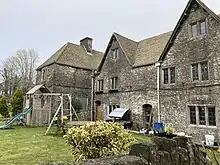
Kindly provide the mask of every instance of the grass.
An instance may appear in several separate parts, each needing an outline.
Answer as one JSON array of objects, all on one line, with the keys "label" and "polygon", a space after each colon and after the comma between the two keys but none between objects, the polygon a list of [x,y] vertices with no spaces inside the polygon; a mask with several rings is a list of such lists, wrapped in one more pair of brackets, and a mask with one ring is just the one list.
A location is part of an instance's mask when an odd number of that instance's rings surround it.
[{"label": "grass", "polygon": [[67,145],[62,137],[44,136],[46,128],[27,128],[17,127],[13,129],[0,130],[0,137],[1,141],[0,146],[1,149],[0,154],[0,159],[2,164],[7,165],[32,165],[37,164],[43,162],[69,162],[69,163],[73,161],[73,157],[71,154],[71,148]]},{"label": "grass", "polygon": [[[0,130],[0,137],[1,141],[0,146],[1,151],[0,152],[0,164],[9,165],[34,165],[40,163],[50,163],[54,162],[59,163],[69,163],[74,161],[74,157],[71,154],[71,149],[64,141],[63,137],[51,136],[43,136],[47,128],[41,127],[31,128],[15,127],[12,129]],[[207,150],[207,152],[214,165],[218,165],[217,161],[220,161],[220,154],[213,150]],[[150,142],[151,138],[150,137],[133,133],[138,142]],[[56,131],[52,130],[54,132]]]}]

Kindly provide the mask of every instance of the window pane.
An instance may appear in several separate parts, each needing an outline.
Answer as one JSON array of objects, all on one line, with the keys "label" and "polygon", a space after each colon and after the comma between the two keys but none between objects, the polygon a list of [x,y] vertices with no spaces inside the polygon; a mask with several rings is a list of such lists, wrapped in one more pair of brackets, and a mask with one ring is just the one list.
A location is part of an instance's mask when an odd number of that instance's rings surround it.
[{"label": "window pane", "polygon": [[175,83],[175,68],[173,67],[174,68],[170,68],[170,83]]},{"label": "window pane", "polygon": [[115,59],[116,57],[116,53],[115,49],[113,50],[112,51],[112,59]]},{"label": "window pane", "polygon": [[194,37],[198,35],[197,30],[197,24],[195,24],[191,25],[192,38],[193,37]]},{"label": "window pane", "polygon": [[116,58],[120,57],[119,56],[119,49],[117,47],[116,52]]},{"label": "window pane", "polygon": [[195,126],[196,122],[196,110],[195,106],[191,106],[189,107],[190,111],[190,124],[194,124]]},{"label": "window pane", "polygon": [[198,64],[193,64],[192,67],[192,73],[193,81],[198,80],[199,80],[198,68]]},{"label": "window pane", "polygon": [[202,125],[206,125],[205,114],[205,107],[201,106],[202,107],[198,107],[199,111],[199,124]]},{"label": "window pane", "polygon": [[208,62],[202,62],[201,65],[201,76],[202,80],[208,80]]},{"label": "window pane", "polygon": [[109,109],[109,115],[112,111],[112,106],[110,104]]},{"label": "window pane", "polygon": [[163,69],[164,80],[164,84],[168,84],[168,67],[167,69]]},{"label": "window pane", "polygon": [[118,85],[118,77],[115,77],[115,88],[113,89],[117,89]]},{"label": "window pane", "polygon": [[216,126],[216,122],[215,109],[214,107],[209,107],[208,110],[208,117],[209,125],[212,126]]},{"label": "window pane", "polygon": [[207,30],[206,29],[206,22],[204,21],[205,22],[200,22],[200,34],[206,34]]}]

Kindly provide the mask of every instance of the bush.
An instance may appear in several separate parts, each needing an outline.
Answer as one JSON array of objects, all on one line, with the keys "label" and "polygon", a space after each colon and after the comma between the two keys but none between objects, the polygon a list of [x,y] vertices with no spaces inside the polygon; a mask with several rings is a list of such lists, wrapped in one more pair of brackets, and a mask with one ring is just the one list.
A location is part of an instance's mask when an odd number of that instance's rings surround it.
[{"label": "bush", "polygon": [[83,107],[79,99],[72,99],[72,105],[74,109],[76,112],[76,113],[80,113],[80,111],[81,111]]},{"label": "bush", "polygon": [[22,90],[16,90],[16,91],[13,95],[11,100],[12,110],[12,114],[13,116],[17,114],[22,112],[23,108],[23,94]]},{"label": "bush", "polygon": [[64,136],[66,142],[72,146],[72,154],[79,158],[78,159],[78,160],[87,159],[99,158],[105,156],[111,156],[116,155],[120,153],[129,149],[130,145],[134,143],[135,139],[132,134],[131,134],[127,132],[123,129],[123,126],[118,123],[116,123],[97,121],[99,122],[92,122],[82,126],[78,127],[73,127],[68,130],[67,135]]},{"label": "bush", "polygon": [[9,117],[8,106],[7,105],[7,101],[5,96],[2,96],[0,100],[0,114],[4,117]]}]

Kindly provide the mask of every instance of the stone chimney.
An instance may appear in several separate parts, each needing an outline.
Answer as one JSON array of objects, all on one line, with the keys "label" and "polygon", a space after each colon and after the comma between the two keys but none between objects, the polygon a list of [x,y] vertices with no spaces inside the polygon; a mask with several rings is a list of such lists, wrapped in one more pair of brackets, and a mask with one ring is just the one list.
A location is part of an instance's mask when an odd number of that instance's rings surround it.
[{"label": "stone chimney", "polygon": [[86,47],[84,48],[88,51],[86,52],[92,53],[92,41],[93,39],[89,37],[86,37],[81,40],[80,41],[80,45]]}]

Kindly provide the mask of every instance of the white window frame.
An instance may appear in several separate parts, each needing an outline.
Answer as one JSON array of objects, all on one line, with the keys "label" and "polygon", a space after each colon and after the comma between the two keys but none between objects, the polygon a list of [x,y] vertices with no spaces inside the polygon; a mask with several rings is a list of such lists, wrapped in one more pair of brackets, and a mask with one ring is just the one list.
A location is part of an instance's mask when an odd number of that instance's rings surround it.
[{"label": "white window frame", "polygon": [[[201,104],[189,104],[188,106],[187,104],[188,114],[188,119],[189,119],[188,121],[190,126],[206,127],[212,127],[216,128],[217,126],[217,113],[216,106],[211,104],[205,104],[207,105]],[[209,119],[208,112],[208,108],[215,108],[215,125],[209,125]],[[205,109],[205,120],[206,124],[205,125],[201,125],[200,123],[199,116],[199,107],[204,107]],[[190,107],[195,107],[196,115],[196,124],[191,124],[190,121]]]}]

